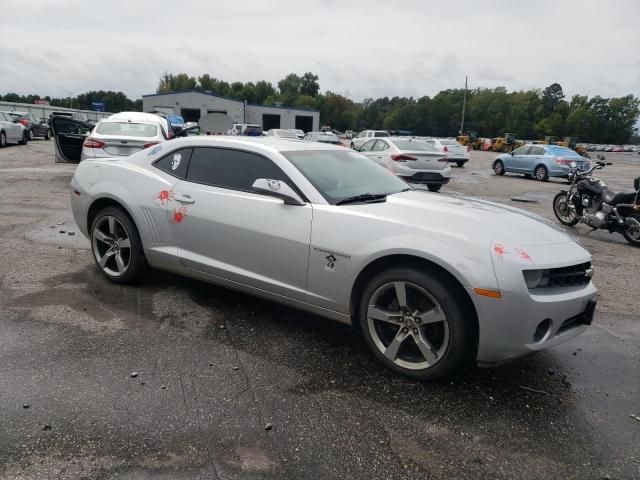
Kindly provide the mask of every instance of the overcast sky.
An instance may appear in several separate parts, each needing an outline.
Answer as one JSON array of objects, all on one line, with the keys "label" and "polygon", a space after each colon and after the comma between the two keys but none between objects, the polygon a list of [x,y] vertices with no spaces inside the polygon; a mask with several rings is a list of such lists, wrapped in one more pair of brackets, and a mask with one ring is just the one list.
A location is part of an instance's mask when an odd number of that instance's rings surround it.
[{"label": "overcast sky", "polygon": [[640,0],[515,0],[415,1],[411,0],[363,1],[237,0],[215,1],[175,0],[117,0],[84,2],[76,0],[3,1],[0,17],[0,92],[62,96],[93,90],[121,90],[134,99],[155,91],[162,72],[186,72],[195,76],[206,72],[227,82],[269,80],[275,84],[288,73],[315,72],[320,78],[321,91],[331,90],[361,101],[364,97],[433,95],[444,88],[463,87],[465,75],[469,75],[470,88],[504,86],[510,89],[542,88],[558,81],[568,96],[575,93],[606,96],[640,95]]}]

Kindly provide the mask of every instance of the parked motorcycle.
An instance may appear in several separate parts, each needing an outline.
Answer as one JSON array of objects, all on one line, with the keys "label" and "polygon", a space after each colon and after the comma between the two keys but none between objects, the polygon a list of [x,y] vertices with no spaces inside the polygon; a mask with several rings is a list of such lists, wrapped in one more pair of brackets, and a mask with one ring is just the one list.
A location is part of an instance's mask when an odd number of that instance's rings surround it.
[{"label": "parked motorcycle", "polygon": [[562,190],[554,197],[553,206],[555,215],[562,224],[572,226],[580,222],[587,224],[594,230],[601,229],[607,229],[611,233],[616,232],[621,233],[630,244],[640,247],[640,176],[634,180],[635,192],[617,193],[609,189],[604,182],[590,175],[595,171],[613,163],[604,163],[605,156],[598,156],[598,160],[592,168],[586,171],[579,171],[575,163],[571,165],[568,176],[571,186],[568,191]]}]

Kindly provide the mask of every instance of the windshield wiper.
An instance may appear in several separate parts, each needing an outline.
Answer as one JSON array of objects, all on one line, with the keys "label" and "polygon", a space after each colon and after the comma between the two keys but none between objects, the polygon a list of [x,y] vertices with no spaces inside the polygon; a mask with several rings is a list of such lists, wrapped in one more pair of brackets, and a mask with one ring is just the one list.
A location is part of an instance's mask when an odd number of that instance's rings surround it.
[{"label": "windshield wiper", "polygon": [[336,205],[341,205],[350,203],[365,202],[381,200],[387,197],[388,193],[377,194],[367,193],[363,194],[345,198],[337,202]]}]

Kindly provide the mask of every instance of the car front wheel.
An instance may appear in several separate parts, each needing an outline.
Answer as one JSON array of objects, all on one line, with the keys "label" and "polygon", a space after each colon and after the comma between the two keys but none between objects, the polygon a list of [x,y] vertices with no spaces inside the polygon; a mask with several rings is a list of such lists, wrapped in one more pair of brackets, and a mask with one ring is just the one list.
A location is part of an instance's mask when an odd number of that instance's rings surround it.
[{"label": "car front wheel", "polygon": [[4,148],[6,145],[7,144],[6,139],[6,135],[4,132],[0,132],[0,148]]},{"label": "car front wheel", "polygon": [[382,272],[372,279],[365,289],[360,302],[359,325],[367,344],[376,357],[388,368],[403,375],[423,380],[433,380],[447,376],[462,367],[474,352],[474,331],[469,320],[470,316],[456,296],[457,287],[439,275],[410,268],[396,268]]},{"label": "car front wheel", "polygon": [[102,210],[96,215],[91,228],[91,243],[94,259],[103,274],[112,282],[122,284],[132,283],[141,279],[148,267],[138,231],[130,217],[119,208],[109,207]]},{"label": "car front wheel", "polygon": [[505,174],[505,170],[503,162],[500,160],[495,161],[495,162],[493,166],[494,173],[497,175],[503,175]]}]

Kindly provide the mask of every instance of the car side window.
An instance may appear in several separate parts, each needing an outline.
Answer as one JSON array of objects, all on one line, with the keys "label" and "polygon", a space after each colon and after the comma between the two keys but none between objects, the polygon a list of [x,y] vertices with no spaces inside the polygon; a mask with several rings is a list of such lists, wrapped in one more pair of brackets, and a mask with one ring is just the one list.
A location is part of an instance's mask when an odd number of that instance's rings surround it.
[{"label": "car side window", "polygon": [[166,155],[155,162],[154,165],[158,168],[173,176],[183,179],[186,177],[189,163],[193,148],[182,148],[174,151]]},{"label": "car side window", "polygon": [[544,155],[545,153],[545,151],[543,147],[531,147],[531,149],[529,153],[529,155]]},{"label": "car side window", "polygon": [[517,149],[513,152],[515,156],[516,155],[528,155],[531,148],[530,146],[524,146]]},{"label": "car side window", "polygon": [[386,150],[388,147],[388,146],[385,141],[377,140],[375,142],[374,148],[373,146],[372,151],[374,151],[378,152]]},{"label": "car side window", "polygon": [[260,178],[279,180],[289,184],[289,180],[281,169],[270,160],[260,155],[250,152],[238,150],[218,148],[206,148],[194,148],[187,174],[187,180],[208,185],[251,192],[253,183]]},{"label": "car side window", "polygon": [[366,152],[371,151],[376,141],[374,140],[369,140],[371,141],[367,141],[360,149],[361,152]]}]

